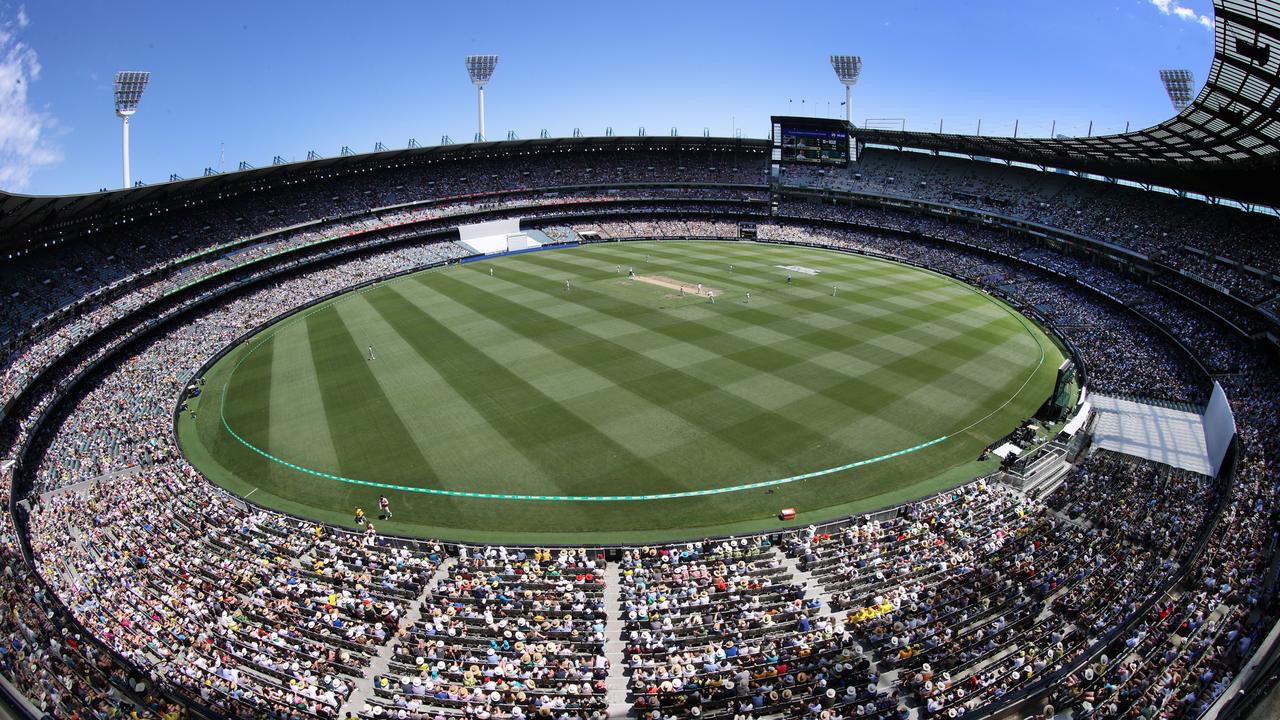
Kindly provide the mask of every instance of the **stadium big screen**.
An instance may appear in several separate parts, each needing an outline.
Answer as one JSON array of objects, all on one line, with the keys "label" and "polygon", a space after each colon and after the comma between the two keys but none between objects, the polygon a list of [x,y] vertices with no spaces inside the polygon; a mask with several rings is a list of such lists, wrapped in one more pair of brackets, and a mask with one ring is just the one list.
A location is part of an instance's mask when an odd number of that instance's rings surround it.
[{"label": "stadium big screen", "polygon": [[775,155],[781,162],[839,166],[844,168],[850,160],[848,126],[842,121],[815,118],[773,117],[775,151],[780,149],[780,156]]}]

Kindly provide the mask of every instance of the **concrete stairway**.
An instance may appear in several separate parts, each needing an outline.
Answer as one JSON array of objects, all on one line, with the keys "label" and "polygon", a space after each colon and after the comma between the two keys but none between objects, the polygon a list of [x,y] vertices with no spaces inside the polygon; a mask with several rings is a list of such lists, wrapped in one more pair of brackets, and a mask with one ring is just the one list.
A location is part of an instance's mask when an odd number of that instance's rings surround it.
[{"label": "concrete stairway", "polygon": [[619,563],[613,563],[608,567],[604,592],[604,599],[606,615],[605,636],[605,654],[610,663],[610,670],[607,682],[608,689],[609,717],[626,717],[631,708],[628,698],[628,678],[626,674],[625,642],[622,636],[623,630],[621,594],[622,570]]},{"label": "concrete stairway", "polygon": [[[387,674],[397,640],[393,638],[380,647],[361,681],[353,691],[339,713],[338,718],[346,718],[348,713],[356,713],[374,694],[374,684],[376,677]],[[448,569],[457,562],[455,558],[450,557],[440,564],[424,587],[423,593],[413,602],[401,618],[397,629],[405,629],[411,627],[420,620],[427,595],[438,586],[439,582],[448,575]]]}]

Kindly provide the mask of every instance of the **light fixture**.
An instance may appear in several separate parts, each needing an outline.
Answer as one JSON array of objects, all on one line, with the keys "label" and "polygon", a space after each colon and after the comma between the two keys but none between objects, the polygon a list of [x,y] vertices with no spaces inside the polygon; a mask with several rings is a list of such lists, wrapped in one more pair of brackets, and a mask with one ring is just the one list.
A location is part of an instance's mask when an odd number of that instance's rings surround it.
[{"label": "light fixture", "polygon": [[846,87],[846,98],[845,102],[846,114],[846,121],[852,125],[851,98],[852,88],[859,78],[862,66],[862,60],[860,56],[844,55],[832,55],[829,60],[839,80]]},{"label": "light fixture", "polygon": [[485,136],[484,91],[484,85],[488,83],[496,67],[498,60],[498,55],[473,55],[465,57],[465,65],[471,81],[478,89],[478,114],[479,118],[478,139],[483,141]]},{"label": "light fixture", "polygon": [[1159,71],[1159,75],[1173,106],[1177,112],[1181,112],[1190,104],[1192,97],[1193,74],[1190,70],[1180,69],[1167,69]]},{"label": "light fixture", "polygon": [[114,86],[115,108],[116,114],[123,120],[122,149],[123,173],[123,187],[130,188],[129,125],[130,118],[136,111],[144,90],[149,81],[150,72],[134,71],[121,71],[116,74]]}]

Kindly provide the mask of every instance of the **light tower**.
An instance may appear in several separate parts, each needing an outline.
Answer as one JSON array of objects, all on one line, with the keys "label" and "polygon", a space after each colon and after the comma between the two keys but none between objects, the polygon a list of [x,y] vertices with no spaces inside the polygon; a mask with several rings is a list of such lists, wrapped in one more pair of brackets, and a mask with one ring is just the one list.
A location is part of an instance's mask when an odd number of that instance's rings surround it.
[{"label": "light tower", "polygon": [[483,141],[485,137],[484,92],[484,86],[490,79],[495,69],[498,59],[498,55],[474,55],[465,57],[465,64],[472,83],[477,86],[478,92],[479,139]]},{"label": "light tower", "polygon": [[130,187],[129,126],[130,117],[136,112],[142,94],[149,80],[149,72],[129,71],[121,71],[116,74],[114,86],[115,107],[116,113],[123,120],[123,143],[122,148],[123,170],[123,183],[125,188]]},{"label": "light tower", "polygon": [[1158,71],[1160,78],[1165,87],[1175,111],[1180,112],[1188,106],[1192,99],[1193,74],[1190,70],[1180,69],[1167,69]]},{"label": "light tower", "polygon": [[842,55],[832,55],[829,60],[839,80],[846,88],[846,120],[851,126],[852,122],[851,105],[851,92],[859,77],[862,65],[862,60],[860,56]]}]

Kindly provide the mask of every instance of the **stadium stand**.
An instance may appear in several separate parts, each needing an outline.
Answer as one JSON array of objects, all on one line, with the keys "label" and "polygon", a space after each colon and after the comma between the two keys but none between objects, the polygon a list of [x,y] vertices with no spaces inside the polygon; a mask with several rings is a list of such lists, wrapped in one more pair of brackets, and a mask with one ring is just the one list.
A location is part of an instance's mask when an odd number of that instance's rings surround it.
[{"label": "stadium stand", "polygon": [[[1277,457],[1280,419],[1275,361],[1280,280],[1274,216],[1075,175],[898,148],[1020,159],[1051,146],[874,131],[862,138],[872,145],[848,171],[787,171],[774,188],[766,183],[767,144],[737,139],[571,139],[426,149],[393,157],[355,156],[66,201],[4,196],[1,290],[11,311],[0,319],[0,450],[4,509],[0,524],[0,695],[32,717],[598,718],[624,708],[638,717],[976,718],[988,715],[1197,718],[1229,693],[1276,623]],[[752,537],[609,549],[467,546],[326,526],[257,507],[210,484],[178,452],[172,426],[175,400],[207,359],[255,327],[307,303],[370,281],[464,257],[450,227],[509,216],[552,237],[737,239],[740,221],[756,222],[760,239],[883,256],[948,273],[1011,301],[1062,336],[1085,364],[1089,390],[1199,407],[1215,379],[1229,395],[1239,431],[1226,470],[1212,479],[1097,450],[1048,487],[1023,490],[985,479],[881,512]],[[1127,139],[1075,142],[1061,167],[1095,173],[1124,171]],[[1217,2],[1219,37],[1258,38],[1275,3]],[[1190,192],[1233,196],[1268,153],[1236,159],[1211,143],[1217,163],[1240,162],[1239,178],[1215,165]],[[1223,98],[1244,43],[1220,43],[1206,98]],[[1169,158],[1187,150],[1178,122],[1205,128],[1203,102],[1166,124]],[[1183,174],[1154,162],[1131,177],[1176,186]],[[1254,187],[1235,197],[1266,202]]]}]

